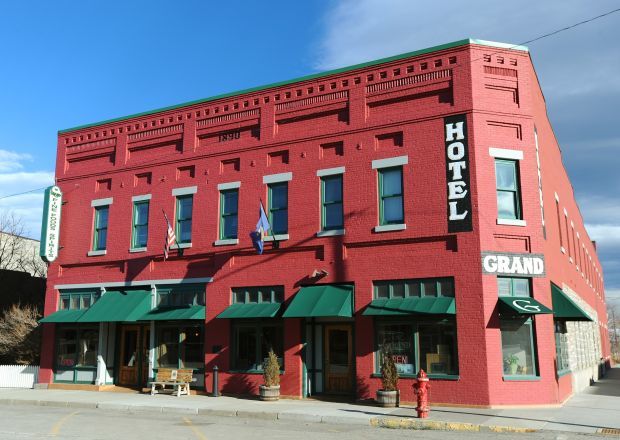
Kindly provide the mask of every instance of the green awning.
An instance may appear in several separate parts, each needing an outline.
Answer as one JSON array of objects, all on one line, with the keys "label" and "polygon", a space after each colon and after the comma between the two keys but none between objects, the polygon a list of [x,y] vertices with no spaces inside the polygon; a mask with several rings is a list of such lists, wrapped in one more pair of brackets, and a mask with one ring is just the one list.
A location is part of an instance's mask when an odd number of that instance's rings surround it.
[{"label": "green awning", "polygon": [[163,307],[152,310],[142,316],[139,320],[142,321],[148,321],[152,320],[157,321],[192,320],[198,320],[205,321],[205,306],[195,305],[194,306],[180,307]]},{"label": "green awning", "polygon": [[501,296],[499,300],[500,313],[506,315],[526,315],[549,314],[553,313],[552,310],[533,298],[527,297]]},{"label": "green awning", "polygon": [[352,317],[353,307],[352,299],[354,286],[350,285],[319,285],[315,286],[301,287],[282,316],[286,318],[315,317]]},{"label": "green awning", "polygon": [[150,290],[109,290],[96,301],[79,320],[78,322],[136,322],[151,309],[151,294]]},{"label": "green awning", "polygon": [[455,299],[447,297],[409,297],[405,298],[377,299],[373,300],[363,313],[363,315],[380,316],[410,315],[411,314],[447,314],[454,315],[456,312]]},{"label": "green awning", "polygon": [[226,309],[215,318],[230,319],[257,318],[274,318],[280,309],[281,305],[280,303],[241,303],[237,304],[233,304]]},{"label": "green awning", "polygon": [[38,322],[41,323],[73,323],[78,322],[79,318],[86,313],[87,310],[60,310],[45,317]]},{"label": "green awning", "polygon": [[551,285],[553,310],[554,318],[572,321],[593,321],[593,319],[580,307],[562,291],[559,287],[552,283]]}]

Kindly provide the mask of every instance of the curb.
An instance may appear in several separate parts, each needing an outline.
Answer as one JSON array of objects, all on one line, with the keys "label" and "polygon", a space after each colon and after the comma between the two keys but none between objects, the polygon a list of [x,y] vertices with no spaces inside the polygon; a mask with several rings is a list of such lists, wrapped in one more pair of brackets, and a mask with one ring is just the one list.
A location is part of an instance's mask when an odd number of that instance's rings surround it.
[{"label": "curb", "polygon": [[454,431],[481,432],[508,433],[527,433],[538,432],[538,429],[507,426],[484,425],[468,423],[425,420],[407,418],[389,417],[379,417],[370,419],[370,425],[374,427],[394,429],[431,430]]}]

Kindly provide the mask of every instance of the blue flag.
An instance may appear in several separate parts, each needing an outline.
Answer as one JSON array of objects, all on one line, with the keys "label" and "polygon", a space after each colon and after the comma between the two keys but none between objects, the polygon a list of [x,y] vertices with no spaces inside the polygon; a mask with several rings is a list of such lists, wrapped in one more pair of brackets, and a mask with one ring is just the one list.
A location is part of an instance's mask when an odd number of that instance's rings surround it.
[{"label": "blue flag", "polygon": [[264,237],[271,228],[270,224],[261,201],[259,215],[259,219],[256,225],[256,230],[250,233],[253,245],[259,254],[262,254],[264,249]]}]

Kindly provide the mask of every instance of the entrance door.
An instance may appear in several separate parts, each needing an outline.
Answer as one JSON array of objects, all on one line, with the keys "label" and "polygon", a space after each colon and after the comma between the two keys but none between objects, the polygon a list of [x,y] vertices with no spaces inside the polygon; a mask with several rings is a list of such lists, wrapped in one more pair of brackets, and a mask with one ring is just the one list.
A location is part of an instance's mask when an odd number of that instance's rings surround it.
[{"label": "entrance door", "polygon": [[140,326],[135,325],[133,326],[122,326],[120,340],[120,354],[119,358],[120,364],[118,380],[119,385],[134,386],[138,386],[138,376],[139,368],[141,363],[139,347],[140,333]]},{"label": "entrance door", "polygon": [[350,325],[325,325],[324,342],[325,376],[325,392],[335,394],[350,394],[353,390],[352,338],[352,329]]}]

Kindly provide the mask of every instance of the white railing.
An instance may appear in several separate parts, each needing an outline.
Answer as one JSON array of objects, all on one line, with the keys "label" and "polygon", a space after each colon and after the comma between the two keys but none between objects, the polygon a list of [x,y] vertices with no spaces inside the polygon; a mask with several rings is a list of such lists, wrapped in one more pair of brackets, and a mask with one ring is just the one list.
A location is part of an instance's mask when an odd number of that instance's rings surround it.
[{"label": "white railing", "polygon": [[0,388],[33,388],[34,384],[37,382],[39,370],[39,366],[13,365],[0,365]]}]

